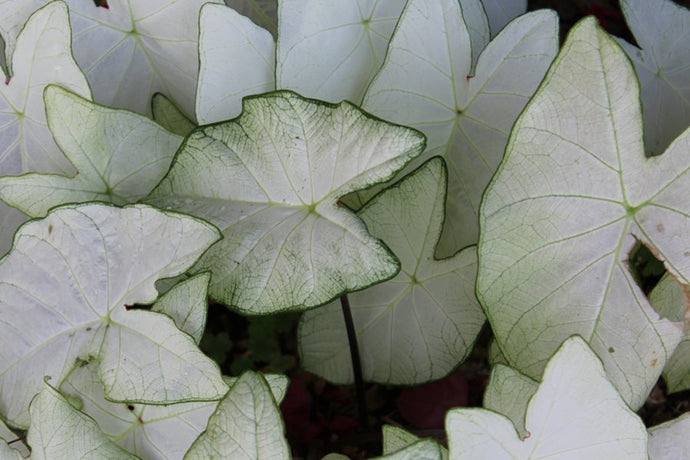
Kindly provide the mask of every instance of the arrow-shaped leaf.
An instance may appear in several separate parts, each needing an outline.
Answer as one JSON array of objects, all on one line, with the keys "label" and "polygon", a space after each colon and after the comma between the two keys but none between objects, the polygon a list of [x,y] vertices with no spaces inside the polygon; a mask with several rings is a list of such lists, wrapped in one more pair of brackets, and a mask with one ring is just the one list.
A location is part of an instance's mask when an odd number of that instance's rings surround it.
[{"label": "arrow-shaped leaf", "polygon": [[347,291],[358,290],[393,276],[398,270],[397,261],[380,241],[369,235],[363,223],[350,211],[339,206],[338,199],[347,193],[388,178],[418,154],[424,146],[424,137],[414,130],[386,123],[369,116],[348,103],[334,105],[301,98],[292,92],[276,92],[245,99],[243,114],[236,120],[198,128],[186,139],[175,158],[170,172],[152,194],[151,201],[161,206],[188,212],[208,220],[221,228],[225,238],[205,254],[194,270],[212,270],[210,295],[229,306],[251,313],[266,313],[280,310],[309,308],[322,304]]},{"label": "arrow-shaped leaf", "polygon": [[36,217],[44,216],[49,209],[60,204],[93,201],[103,201],[120,205],[137,201],[150,193],[168,171],[173,156],[182,141],[181,137],[167,131],[146,117],[124,110],[112,109],[98,105],[56,86],[48,86],[45,91],[45,99],[48,124],[57,144],[78,171],[75,177],[34,173],[21,176],[0,178],[0,198],[29,215]]},{"label": "arrow-shaped leaf", "polygon": [[29,222],[18,231],[12,250],[0,263],[0,411],[12,425],[27,427],[29,401],[41,388],[43,376],[51,376],[58,386],[76,364],[94,356],[99,359],[100,374],[112,399],[166,403],[187,400],[210,400],[222,396],[227,389],[215,364],[200,352],[191,337],[179,331],[168,316],[143,310],[128,310],[131,305],[151,303],[156,297],[155,280],[180,274],[190,266],[208,246],[218,238],[217,230],[207,224],[187,216],[163,212],[147,206],[135,206],[122,209],[104,205],[62,206],[50,212],[46,218]]},{"label": "arrow-shaped leaf", "polygon": [[[446,170],[442,159],[436,157],[370,201],[358,214],[372,234],[381,239],[401,259],[401,271],[395,278],[349,296],[361,357],[363,377],[369,381],[411,385],[438,379],[447,375],[467,356],[485,319],[474,293],[476,270],[476,247],[471,247],[448,259],[438,260],[434,259],[434,249],[442,228],[446,189]],[[334,382],[343,383],[354,382],[345,324],[339,301],[321,308],[305,312],[301,319],[298,333],[302,366]]]},{"label": "arrow-shaped leaf", "polygon": [[480,216],[479,274],[477,291],[488,315],[499,345],[509,363],[532,378],[538,378],[549,356],[564,339],[575,333],[581,334],[603,361],[613,383],[633,408],[641,406],[682,335],[681,326],[659,317],[636,284],[625,260],[638,239],[649,247],[683,284],[690,284],[689,236],[686,231],[690,210],[684,197],[690,192],[690,180],[687,153],[690,148],[690,131],[678,138],[663,156],[646,159],[642,143],[642,126],[637,79],[628,59],[616,43],[589,18],[575,26],[544,82],[514,127],[504,161],[485,194]]}]

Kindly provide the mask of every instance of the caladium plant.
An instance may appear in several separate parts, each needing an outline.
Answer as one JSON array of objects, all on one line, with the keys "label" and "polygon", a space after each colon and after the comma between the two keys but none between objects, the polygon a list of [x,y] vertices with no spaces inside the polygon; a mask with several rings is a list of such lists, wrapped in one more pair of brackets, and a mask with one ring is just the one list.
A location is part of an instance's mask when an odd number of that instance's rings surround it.
[{"label": "caladium plant", "polygon": [[[290,458],[278,407],[288,385],[286,377],[251,373],[227,378],[197,347],[205,328],[207,296],[245,314],[269,314],[282,310],[305,310],[299,330],[302,365],[337,383],[355,380],[341,309],[325,303],[348,292],[366,380],[411,385],[444,377],[468,355],[486,313],[496,338],[494,369],[482,409],[451,410],[446,420],[450,450],[397,428],[384,428],[384,458],[475,458],[500,453],[515,459],[562,451],[679,458],[687,416],[646,431],[635,413],[668,360],[664,374],[672,390],[685,389],[688,372],[683,325],[687,284],[685,218],[687,132],[683,40],[687,11],[664,0],[622,2],[639,49],[620,42],[635,64],[636,75],[619,46],[590,20],[577,26],[531,101],[527,104],[557,50],[556,16],[547,10],[524,14],[526,2],[497,0],[354,2],[226,0],[235,10],[218,1],[0,1],[0,34],[6,42],[5,86],[0,89],[0,197],[35,219],[17,231],[10,253],[0,263],[0,414],[13,428],[26,429],[32,457],[201,458],[216,456]],[[663,260],[669,274],[648,302],[625,262],[631,249],[641,243]],[[0,428],[0,453],[25,458],[28,447]],[[160,296],[153,282],[178,275],[185,279]],[[554,434],[548,418],[569,427]],[[4,233],[8,242],[23,214]],[[643,124],[636,78],[642,87]],[[402,168],[423,165],[403,178]],[[393,186],[383,184],[398,173],[401,179]]]}]

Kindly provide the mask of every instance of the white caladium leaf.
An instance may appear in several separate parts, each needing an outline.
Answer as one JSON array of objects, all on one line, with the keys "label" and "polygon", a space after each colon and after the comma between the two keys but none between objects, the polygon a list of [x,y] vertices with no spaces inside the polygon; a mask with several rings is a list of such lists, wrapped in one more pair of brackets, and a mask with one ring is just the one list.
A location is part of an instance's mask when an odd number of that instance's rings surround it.
[{"label": "white caladium leaf", "polygon": [[443,458],[442,448],[438,442],[432,439],[422,439],[400,449],[400,450],[386,454],[376,459],[397,460],[442,460]]},{"label": "white caladium leaf", "polygon": [[31,455],[29,449],[20,437],[8,428],[4,422],[0,421],[0,458],[5,459],[18,459],[27,458]]},{"label": "white caladium leaf", "polygon": [[[401,270],[395,278],[362,291],[349,294],[349,299],[359,347],[364,380],[386,383],[412,385],[439,379],[451,372],[468,355],[485,319],[474,292],[476,275],[476,247],[469,247],[449,259],[435,260],[433,252],[442,228],[446,188],[446,170],[442,159],[434,158],[394,186],[378,195],[357,213],[371,233],[382,240],[401,260]],[[347,335],[340,302],[334,302],[324,307],[306,312],[301,317],[298,334],[302,367],[333,382],[350,383],[354,381]]]},{"label": "white caladium leaf", "polygon": [[58,386],[75,364],[92,356],[99,358],[100,374],[111,399],[162,403],[220,398],[227,389],[214,362],[203,355],[190,336],[179,331],[168,316],[143,310],[129,310],[129,305],[153,303],[157,295],[154,283],[156,279],[178,275],[187,269],[218,236],[217,230],[208,224],[188,216],[165,212],[143,205],[121,208],[98,204],[56,207],[46,218],[29,222],[18,231],[11,251],[0,263],[0,411],[10,424],[20,427],[28,426],[28,402],[41,388],[43,376],[51,376]]},{"label": "white caladium leaf", "polygon": [[520,438],[510,420],[504,416],[486,409],[453,409],[446,415],[446,428],[451,459],[505,458],[518,459],[561,458],[619,458],[622,452],[626,458],[647,458],[647,435],[644,424],[622,399],[607,377],[601,362],[580,337],[576,336],[566,340],[547,365],[543,380],[528,405],[526,419],[527,437]]},{"label": "white caladium leaf", "polygon": [[226,4],[239,13],[251,19],[254,23],[270,32],[275,37],[277,36],[278,8],[278,0],[226,0]]},{"label": "white caladium leaf", "polygon": [[150,100],[154,93],[161,92],[172,98],[187,115],[193,115],[198,68],[199,9],[207,2],[222,3],[221,0],[149,0],[144,2],[129,0],[108,0],[106,8],[96,7],[93,1],[77,0],[67,0],[70,10],[74,40],[74,56],[86,75],[93,90],[95,101],[105,105],[130,109],[142,113],[148,113]]},{"label": "white caladium leaf", "polygon": [[384,2],[375,0],[332,1],[310,0],[283,0],[279,2],[278,16],[280,31],[277,44],[276,87],[294,90],[307,96],[334,102],[345,100],[359,103],[367,86],[382,63],[394,27],[405,4],[405,0],[389,0]]},{"label": "white caladium leaf", "polygon": [[110,441],[100,429],[94,420],[82,413],[74,407],[56,390],[47,383],[31,402],[30,410],[31,418],[31,424],[28,431],[27,440],[31,447],[31,459],[39,460],[96,458],[105,459],[133,459],[137,458]]},{"label": "white caladium leaf", "polygon": [[75,177],[51,174],[32,173],[19,176],[0,178],[0,198],[30,216],[42,218],[51,208],[61,204],[94,201],[110,202],[119,205],[135,202],[147,195],[160,181],[168,170],[174,154],[182,141],[182,137],[169,132],[156,123],[145,117],[129,111],[104,107],[82,98],[59,87],[50,85],[45,89],[45,99],[48,124],[57,144],[78,171]]},{"label": "white caladium leaf", "polygon": [[483,5],[481,0],[459,0],[459,6],[461,10],[461,14],[467,29],[467,33],[469,34],[470,46],[468,51],[471,53],[471,60],[470,71],[467,72],[467,76],[472,75],[479,56],[490,40],[490,32],[488,19]]},{"label": "white caladium leaf", "polygon": [[152,99],[152,115],[155,121],[169,131],[183,137],[187,136],[196,126],[192,121],[188,119],[180,109],[162,93],[155,93]]},{"label": "white caladium leaf", "polygon": [[192,277],[177,284],[160,297],[152,306],[151,311],[166,314],[172,318],[177,328],[192,336],[195,342],[199,344],[205,328],[207,309],[207,289],[211,274],[207,272]]},{"label": "white caladium leaf", "polygon": [[[389,458],[385,455],[393,454],[406,448],[420,441],[420,438],[411,433],[408,432],[401,428],[389,425],[385,425],[382,427],[383,447],[383,458]],[[431,441],[437,444],[440,451],[440,456],[429,458],[448,459],[448,450],[434,441]],[[435,455],[436,451],[431,445],[427,445],[426,450],[431,455]]]},{"label": "white caladium leaf", "polygon": [[441,155],[447,160],[449,171],[449,187],[444,230],[437,252],[438,257],[452,256],[458,249],[477,242],[478,233],[477,215],[482,194],[502,157],[512,125],[537,87],[558,49],[557,17],[553,11],[537,11],[520,17],[507,26],[483,51],[472,77],[471,36],[457,0],[442,0],[433,2],[410,0],[407,5],[391,41],[385,63],[368,89],[362,106],[382,118],[420,129],[428,138],[428,149],[409,169],[432,156]]},{"label": "white caladium leaf", "polygon": [[0,37],[4,43],[4,54],[6,61],[3,65],[5,73],[8,77],[12,75],[11,62],[12,57],[16,44],[17,38],[25,23],[33,11],[39,8],[43,4],[38,0],[0,0],[0,11],[3,11],[0,15]]},{"label": "white caladium leaf", "polygon": [[488,18],[489,26],[492,38],[496,36],[507,24],[518,16],[524,14],[527,10],[527,0],[482,0],[485,11]]},{"label": "white caladium leaf", "polygon": [[492,369],[489,383],[485,391],[483,404],[486,409],[494,411],[503,415],[510,419],[521,438],[527,437],[528,433],[525,427],[525,416],[528,403],[530,399],[537,390],[538,383],[515,370],[507,366],[498,364]]},{"label": "white caladium leaf", "polygon": [[640,408],[682,335],[682,325],[659,317],[633,279],[626,260],[637,239],[653,251],[678,280],[690,285],[689,237],[685,230],[690,210],[684,197],[690,192],[687,153],[690,148],[690,131],[683,134],[662,156],[646,159],[642,143],[642,124],[637,80],[629,61],[618,45],[589,18],[575,26],[540,89],[517,121],[502,164],[484,196],[480,217],[479,273],[477,290],[501,350],[510,364],[532,378],[538,378],[548,358],[563,340],[575,333],[581,334],[603,361],[613,383],[633,408]]},{"label": "white caladium leaf", "polygon": [[55,83],[65,87],[84,97],[90,98],[90,91],[84,76],[72,57],[71,48],[70,26],[66,5],[59,1],[49,4],[36,12],[31,16],[17,39],[16,50],[11,57],[14,74],[11,79],[0,74],[0,80],[6,80],[8,84],[0,84],[0,171],[2,175],[23,173],[28,171],[69,173],[75,170],[57,147],[47,126],[42,92],[47,84]]},{"label": "white caladium leaf", "polygon": [[196,116],[199,124],[207,124],[230,119],[237,117],[242,111],[242,98],[247,95],[262,93],[275,89],[275,42],[270,33],[253,23],[250,19],[223,5],[207,4],[201,9],[199,48],[200,66],[196,102]]},{"label": "white caladium leaf", "polygon": [[259,458],[290,459],[290,450],[284,435],[284,426],[279,409],[268,384],[261,374],[247,370],[231,387],[227,394],[220,402],[215,412],[210,418],[207,429],[195,442],[185,456],[185,460],[216,458],[251,459]]},{"label": "white caladium leaf", "polygon": [[294,93],[283,91],[245,99],[243,114],[236,120],[198,128],[186,139],[175,158],[170,172],[152,194],[151,201],[162,207],[189,212],[212,222],[222,230],[224,239],[209,250],[195,267],[196,271],[211,270],[213,274],[209,294],[220,302],[244,312],[261,313],[318,306],[347,291],[357,290],[391,277],[399,270],[397,261],[380,241],[370,235],[359,218],[337,203],[340,197],[350,192],[387,179],[420,153],[424,145],[424,137],[415,130],[386,123],[368,116],[349,103],[334,105],[302,98]]},{"label": "white caladium leaf", "polygon": [[686,413],[677,418],[662,424],[653,427],[648,430],[648,451],[650,460],[671,460],[684,458],[690,450],[690,439],[687,434],[690,430],[690,413]]},{"label": "white caladium leaf", "polygon": [[618,41],[627,53],[635,66],[640,82],[643,113],[644,117],[644,139],[647,153],[654,155],[662,153],[676,137],[690,125],[690,49],[687,45],[690,40],[690,11],[671,0],[621,0],[621,7],[629,27],[641,49],[622,40]]}]

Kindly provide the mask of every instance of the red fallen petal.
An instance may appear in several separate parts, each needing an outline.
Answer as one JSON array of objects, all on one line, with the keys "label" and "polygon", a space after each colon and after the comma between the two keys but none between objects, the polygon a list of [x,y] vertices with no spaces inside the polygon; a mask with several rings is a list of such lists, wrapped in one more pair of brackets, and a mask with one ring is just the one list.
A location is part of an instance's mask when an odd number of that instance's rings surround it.
[{"label": "red fallen petal", "polygon": [[466,379],[460,372],[456,372],[448,377],[439,381],[416,387],[402,390],[396,402],[400,413],[407,422],[420,429],[443,429],[446,413],[451,407],[467,406],[469,385]]}]

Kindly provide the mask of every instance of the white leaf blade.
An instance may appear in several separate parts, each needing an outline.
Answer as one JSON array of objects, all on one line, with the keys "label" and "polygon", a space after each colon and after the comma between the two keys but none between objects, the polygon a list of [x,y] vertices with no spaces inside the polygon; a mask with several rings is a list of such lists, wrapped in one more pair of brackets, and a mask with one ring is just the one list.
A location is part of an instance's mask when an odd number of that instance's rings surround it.
[{"label": "white leaf blade", "polygon": [[290,459],[290,450],[284,435],[284,425],[277,405],[266,380],[259,374],[248,370],[235,382],[210,419],[206,432],[197,439],[185,456],[185,460],[204,459],[216,456],[241,459],[263,458]]},{"label": "white leaf blade", "polygon": [[247,95],[267,92],[275,89],[275,42],[269,33],[232,9],[222,5],[208,4],[201,8],[199,46],[200,64],[195,111],[199,124],[208,124],[236,118],[242,111],[242,98]]},{"label": "white leaf blade", "polygon": [[152,307],[151,311],[165,314],[171,317],[178,328],[191,336],[197,344],[200,342],[206,325],[207,303],[207,291],[211,273],[201,273],[177,284],[159,298]]},{"label": "white leaf blade", "polygon": [[424,155],[414,162],[407,170],[434,155],[442,155],[449,166],[449,190],[443,236],[437,253],[441,258],[454,254],[458,249],[477,242],[478,230],[476,219],[482,194],[501,159],[511,127],[533,93],[558,50],[557,16],[551,11],[538,11],[522,16],[511,23],[482,52],[473,77],[471,71],[470,34],[457,1],[449,0],[431,4],[420,1],[409,2],[393,37],[385,63],[368,89],[363,102],[363,108],[384,118],[419,129],[428,136],[428,147]]},{"label": "white leaf blade", "polygon": [[396,274],[397,262],[380,242],[369,235],[359,219],[337,203],[338,198],[354,190],[385,179],[401,168],[423,149],[423,138],[418,132],[370,118],[347,102],[336,106],[302,98],[292,92],[277,92],[245,99],[243,115],[236,120],[200,128],[189,137],[177,155],[171,171],[152,194],[150,200],[158,205],[202,216],[221,228],[225,238],[203,257],[195,270],[211,270],[213,274],[209,294],[232,308],[259,313],[321,305],[346,291],[360,289]]},{"label": "white leaf blade", "polygon": [[656,426],[649,428],[648,449],[650,460],[670,460],[678,458],[683,458],[690,450],[690,441],[688,440],[687,433],[690,428],[690,413],[685,413],[677,418]]},{"label": "white leaf blade", "polygon": [[88,417],[70,405],[65,398],[49,385],[45,384],[43,389],[33,400],[30,407],[31,423],[26,439],[32,448],[31,459],[46,460],[60,458],[93,458],[116,459],[132,459],[136,458],[114,444],[101,432],[94,420]]},{"label": "white leaf blade", "polygon": [[239,13],[251,19],[254,23],[270,32],[273,37],[277,36],[278,20],[278,0],[226,0],[227,5]]},{"label": "white leaf blade", "polygon": [[[217,230],[208,224],[189,217],[163,212],[147,206],[134,206],[121,209],[103,204],[57,207],[46,218],[26,223],[16,236],[12,251],[0,262],[0,299],[2,322],[0,338],[4,350],[0,358],[0,409],[8,421],[14,425],[24,427],[28,425],[28,404],[32,396],[39,391],[43,375],[51,376],[58,385],[78,360],[90,355],[99,356],[102,351],[103,335],[113,320],[109,317],[117,311],[126,316],[126,305],[152,302],[158,296],[154,284],[156,279],[178,275],[191,265],[208,246],[218,238]],[[195,396],[191,388],[185,399],[209,398],[208,394]],[[27,327],[27,317],[31,317],[31,326]]]},{"label": "white leaf blade", "polygon": [[531,398],[538,388],[538,383],[507,366],[501,365],[497,365],[492,370],[489,382],[485,391],[483,404],[484,408],[494,411],[503,415],[510,419],[518,433],[520,437],[524,439],[528,434],[525,427],[525,417],[528,404]]},{"label": "white leaf blade", "polygon": [[280,1],[278,12],[279,31],[277,46],[276,87],[280,89],[290,89],[307,96],[331,102],[346,100],[358,104],[368,84],[383,60],[390,37],[405,2],[401,0],[382,2],[371,0],[358,0],[350,2],[329,2],[294,0]]},{"label": "white leaf blade", "polygon": [[[433,251],[441,231],[446,188],[446,171],[442,160],[436,157],[395,185],[378,195],[358,213],[371,233],[382,240],[401,259],[401,271],[394,279],[348,295],[359,344],[364,380],[392,384],[419,384],[444,377],[466,358],[485,318],[475,298],[476,251],[473,246],[448,259],[435,261]],[[320,308],[304,312],[300,322],[298,332],[301,363],[304,368],[333,382],[352,383],[353,376],[345,327],[339,301]]]},{"label": "white leaf blade", "polygon": [[543,380],[529,404],[525,421],[528,437],[520,440],[510,420],[498,414],[484,409],[455,409],[450,411],[445,419],[451,459],[498,458],[539,458],[553,456],[561,458],[613,458],[624,452],[628,458],[645,458],[647,454],[647,435],[644,425],[637,415],[628,407],[606,376],[601,362],[580,337],[573,337],[566,340],[547,365]]},{"label": "white leaf blade", "polygon": [[12,76],[11,64],[18,35],[32,12],[41,6],[40,0],[31,0],[27,2],[27,0],[1,0],[0,7],[4,13],[0,17],[0,37],[4,43],[4,54],[6,61],[3,65],[9,72],[6,77]]},{"label": "white leaf blade", "polygon": [[[632,407],[639,407],[658,378],[659,371],[681,338],[680,326],[660,317],[652,310],[624,262],[638,237],[648,243],[649,225],[643,222],[652,206],[644,206],[658,187],[667,185],[673,158],[659,168],[660,160],[646,162],[642,146],[637,81],[624,54],[609,37],[590,20],[576,25],[536,96],[515,125],[505,159],[487,192],[480,214],[480,241],[478,291],[507,362],[531,377],[538,377],[554,347],[573,334],[582,334],[604,362],[611,379]],[[668,257],[677,257],[669,247]],[[661,237],[650,244],[663,243]]]},{"label": "white leaf blade", "polygon": [[112,109],[98,105],[56,86],[46,87],[45,96],[47,121],[56,143],[78,172],[74,177],[36,173],[0,178],[0,197],[6,202],[33,217],[42,217],[52,208],[61,204],[92,201],[110,202],[119,205],[134,203],[150,193],[166,173],[182,138],[167,131],[146,117],[124,110]]}]

